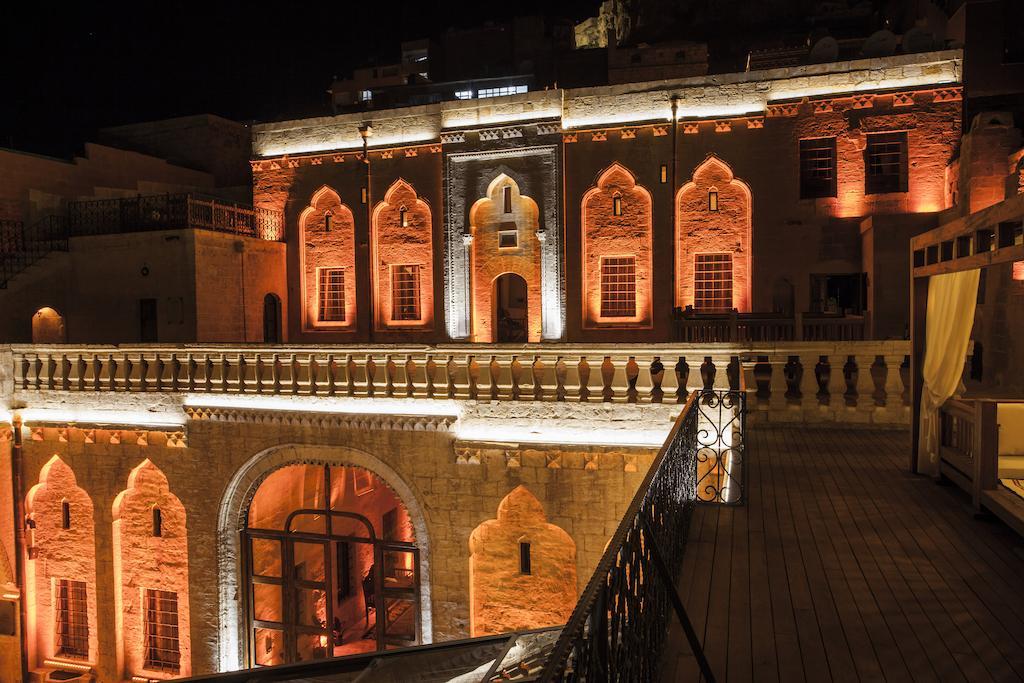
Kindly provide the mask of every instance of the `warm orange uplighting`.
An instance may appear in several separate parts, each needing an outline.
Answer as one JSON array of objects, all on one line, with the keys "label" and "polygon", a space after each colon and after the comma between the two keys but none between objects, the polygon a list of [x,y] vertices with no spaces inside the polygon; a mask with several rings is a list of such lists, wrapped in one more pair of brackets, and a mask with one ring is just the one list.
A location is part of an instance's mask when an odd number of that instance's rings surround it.
[{"label": "warm orange uplighting", "polygon": [[[713,291],[716,284],[731,282],[731,297],[728,291],[715,299],[722,308],[750,311],[750,286],[751,192],[747,183],[735,178],[729,165],[714,155],[710,155],[695,169],[691,180],[681,187],[676,197],[677,219],[676,235],[677,245],[676,271],[677,279],[676,306],[701,306],[702,301],[697,300],[697,285],[702,284],[702,291]],[[699,283],[695,264],[709,262],[709,267]],[[715,192],[714,209],[709,203],[710,192]],[[705,255],[704,260],[696,259],[696,255]]]},{"label": "warm orange uplighting", "polygon": [[581,221],[583,228],[582,253],[584,325],[588,327],[618,326],[647,327],[651,325],[651,286],[652,202],[650,193],[636,182],[632,173],[616,162],[601,174],[596,184],[583,197],[581,207]]},{"label": "warm orange uplighting", "polygon": [[299,239],[300,250],[303,323],[305,330],[354,328],[356,317],[355,238],[353,213],[332,188],[324,185],[312,195],[309,205],[299,217],[300,234]]},{"label": "warm orange uplighting", "polygon": [[1012,264],[1012,279],[1016,281],[1024,281],[1024,261],[1017,261]]},{"label": "warm orange uplighting", "polygon": [[[534,200],[520,193],[519,185],[507,175],[501,173],[490,183],[485,197],[475,202],[469,213],[472,238],[471,249],[473,340],[479,342],[518,341],[539,342],[541,335],[541,244],[537,234],[539,222],[539,208]],[[514,230],[517,246],[501,248],[503,234],[510,235]],[[505,187],[509,188],[509,212],[505,211]],[[521,293],[525,282],[525,294]]]},{"label": "warm orange uplighting", "polygon": [[426,202],[419,198],[414,188],[400,178],[389,188],[382,201],[375,208],[372,216],[373,280],[377,329],[398,328],[429,328],[433,321],[433,287],[432,218],[430,209]]}]

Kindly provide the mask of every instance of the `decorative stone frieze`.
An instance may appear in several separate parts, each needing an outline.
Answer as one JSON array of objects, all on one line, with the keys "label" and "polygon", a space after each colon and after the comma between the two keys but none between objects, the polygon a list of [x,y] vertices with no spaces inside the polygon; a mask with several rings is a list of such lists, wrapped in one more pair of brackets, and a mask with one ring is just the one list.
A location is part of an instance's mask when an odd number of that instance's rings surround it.
[{"label": "decorative stone frieze", "polygon": [[893,98],[893,107],[901,107],[912,106],[915,101],[913,93],[909,92],[903,93],[894,93]]},{"label": "decorative stone frieze", "polygon": [[442,133],[440,137],[442,144],[450,144],[465,143],[465,132],[451,132],[449,133]]},{"label": "decorative stone frieze", "polygon": [[832,100],[820,100],[812,102],[813,112],[816,114],[829,113],[833,111],[833,104]]},{"label": "decorative stone frieze", "polygon": [[636,129],[623,129],[621,132],[621,140],[631,140],[636,138]]},{"label": "decorative stone frieze", "polygon": [[869,94],[865,95],[856,95],[852,97],[852,105],[853,109],[864,109],[873,107],[874,95]]},{"label": "decorative stone frieze", "polygon": [[561,132],[561,123],[542,123],[537,125],[537,135],[549,135]]},{"label": "decorative stone frieze", "polygon": [[695,122],[683,123],[683,130],[684,134],[697,134],[699,131],[699,125]]},{"label": "decorative stone frieze", "polygon": [[794,117],[798,115],[799,111],[799,103],[792,102],[794,103],[788,103],[768,104],[766,108],[767,116],[770,118],[783,117]]},{"label": "decorative stone frieze", "polygon": [[663,126],[653,126],[653,133],[654,137],[666,136],[668,133],[667,127]]},{"label": "decorative stone frieze", "polygon": [[715,121],[715,132],[718,133],[730,132],[732,128],[731,127],[731,121]]},{"label": "decorative stone frieze", "polygon": [[455,420],[452,416],[399,415],[350,413],[319,413],[304,411],[290,411],[243,408],[230,408],[203,406],[186,406],[184,410],[189,419],[219,422],[288,425],[307,427],[332,427],[352,429],[444,432],[449,430]]},{"label": "decorative stone frieze", "polygon": [[962,100],[962,87],[957,87],[953,88],[936,89],[933,101],[938,103],[945,102],[956,102]]},{"label": "decorative stone frieze", "polygon": [[764,125],[764,117],[756,117],[754,118],[750,118],[746,120],[746,124],[748,129],[763,129]]},{"label": "decorative stone frieze", "polygon": [[592,141],[596,142],[607,141],[607,133],[602,131],[594,131],[591,136]]},{"label": "decorative stone frieze", "polygon": [[567,133],[563,135],[563,143],[576,143],[578,140],[578,134],[574,133]]}]

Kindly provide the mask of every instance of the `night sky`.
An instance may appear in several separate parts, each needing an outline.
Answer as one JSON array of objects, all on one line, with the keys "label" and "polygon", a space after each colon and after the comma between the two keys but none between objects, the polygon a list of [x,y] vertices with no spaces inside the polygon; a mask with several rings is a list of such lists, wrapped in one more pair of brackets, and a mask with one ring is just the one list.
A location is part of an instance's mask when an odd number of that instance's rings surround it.
[{"label": "night sky", "polygon": [[1,13],[0,78],[4,94],[0,111],[0,146],[56,156],[71,156],[102,126],[208,112],[242,121],[265,120],[329,113],[327,90],[335,73],[342,76],[374,55],[397,62],[399,42],[444,30],[449,26],[471,26],[487,20],[507,20],[509,6],[519,14],[550,13],[553,5],[561,16],[579,19],[597,13],[599,0],[518,0],[514,4],[428,0],[413,2],[379,1],[315,3],[282,1],[275,3],[225,1],[145,3],[28,0],[17,4],[6,2]]}]

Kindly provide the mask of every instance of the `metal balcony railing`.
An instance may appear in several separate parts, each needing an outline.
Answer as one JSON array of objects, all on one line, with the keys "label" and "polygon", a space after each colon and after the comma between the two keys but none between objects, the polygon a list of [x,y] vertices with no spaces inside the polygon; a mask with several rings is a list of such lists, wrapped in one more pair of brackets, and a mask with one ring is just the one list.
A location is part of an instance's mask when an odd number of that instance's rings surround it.
[{"label": "metal balcony railing", "polygon": [[63,216],[52,215],[44,218],[26,227],[22,221],[0,220],[0,288],[5,288],[9,280],[53,251],[68,251],[66,220]]},{"label": "metal balcony railing", "polygon": [[[725,502],[721,483],[709,486],[707,472],[720,472],[727,461],[734,473],[744,457],[743,429],[746,393],[738,390],[701,390],[690,394],[683,410],[632,501],[553,648],[538,679],[544,683],[598,681],[656,681],[663,648],[673,616],[679,620],[706,682],[715,680],[676,588],[684,559],[692,512],[698,502]],[[718,466],[706,467],[714,459]]]},{"label": "metal balcony railing", "polygon": [[279,212],[227,203],[193,194],[166,194],[158,195],[70,202],[68,206],[69,233],[72,237],[172,229],[202,229],[273,241],[283,240],[283,215]]}]

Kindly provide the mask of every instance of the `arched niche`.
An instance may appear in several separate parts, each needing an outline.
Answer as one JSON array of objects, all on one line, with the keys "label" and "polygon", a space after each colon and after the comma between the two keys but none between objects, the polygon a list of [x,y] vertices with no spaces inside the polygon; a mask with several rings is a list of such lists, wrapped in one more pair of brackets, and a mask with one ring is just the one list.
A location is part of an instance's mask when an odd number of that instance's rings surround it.
[{"label": "arched niche", "polygon": [[[751,192],[748,185],[735,177],[730,166],[714,155],[709,155],[694,171],[691,179],[679,189],[676,200],[676,305],[682,307],[708,308],[701,304],[717,300],[716,309],[734,309],[749,313],[751,305]],[[731,286],[721,285],[727,276]],[[710,297],[709,292],[718,292],[718,297]],[[720,296],[724,287],[727,291],[725,296]]]},{"label": "arched niche", "polygon": [[520,193],[518,184],[506,174],[499,174],[488,186],[485,197],[478,199],[470,209],[472,306],[473,340],[479,342],[495,342],[498,322],[495,295],[495,282],[500,275],[513,272],[527,282],[527,341],[540,342],[542,327],[541,258],[541,241],[537,235],[539,215],[538,206],[534,200]]},{"label": "arched niche", "polygon": [[303,299],[303,329],[339,329],[353,328],[356,322],[356,290],[354,218],[351,209],[342,202],[337,192],[325,185],[314,193],[299,219],[299,238]]},{"label": "arched niche", "polygon": [[288,444],[270,448],[255,455],[238,470],[230,481],[220,504],[218,520],[219,610],[220,619],[219,660],[221,669],[234,670],[246,665],[254,638],[248,632],[250,626],[245,606],[246,573],[240,541],[248,526],[250,506],[262,484],[277,472],[296,464],[360,468],[371,473],[386,485],[404,505],[418,552],[420,628],[421,643],[432,643],[433,626],[431,597],[430,542],[424,512],[415,493],[400,475],[386,463],[369,453],[348,447]]},{"label": "arched niche", "polygon": [[632,172],[616,162],[600,174],[595,186],[586,192],[581,202],[583,317],[585,327],[647,327],[651,325],[652,307],[652,269],[651,265],[652,235],[652,201],[650,193],[636,182]]},{"label": "arched niche", "polygon": [[372,216],[373,234],[373,263],[376,325],[378,329],[419,327],[428,329],[433,323],[433,278],[432,219],[429,205],[418,196],[413,186],[401,178],[394,182],[374,209]]},{"label": "arched niche", "polygon": [[119,638],[122,643],[124,677],[167,678],[191,675],[189,579],[186,511],[179,499],[170,491],[167,478],[148,458],[130,472],[126,488],[117,495],[112,506],[115,596]]},{"label": "arched niche", "polygon": [[41,307],[32,317],[32,343],[39,344],[62,343],[66,342],[66,330],[63,317],[54,309],[50,307]]},{"label": "arched niche", "polygon": [[556,525],[548,523],[542,505],[525,486],[519,485],[499,503],[496,518],[482,523],[471,533],[469,544],[470,554],[470,624],[472,637],[562,624],[566,622],[574,609],[577,599],[576,546],[569,534]]},{"label": "arched niche", "polygon": [[45,659],[55,657],[92,664],[96,664],[98,653],[96,586],[96,561],[93,504],[87,492],[78,486],[74,471],[55,454],[41,469],[38,483],[29,490],[26,499],[27,530],[26,597],[31,616],[26,631],[31,657],[38,667]]}]

